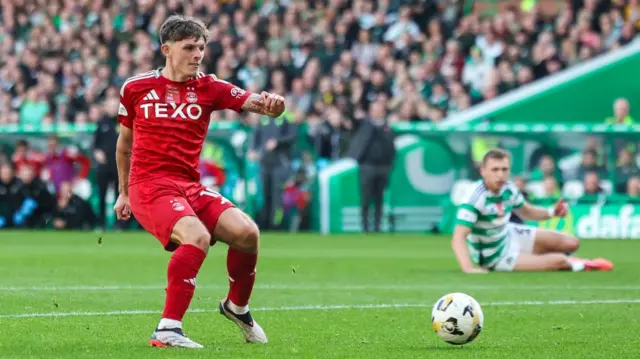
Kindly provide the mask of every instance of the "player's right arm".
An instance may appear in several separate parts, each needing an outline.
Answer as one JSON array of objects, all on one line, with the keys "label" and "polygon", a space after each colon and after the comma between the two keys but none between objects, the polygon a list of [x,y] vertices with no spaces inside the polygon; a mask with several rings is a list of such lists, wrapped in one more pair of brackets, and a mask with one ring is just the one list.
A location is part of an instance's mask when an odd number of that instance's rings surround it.
[{"label": "player's right arm", "polygon": [[116,212],[118,220],[129,219],[131,213],[128,195],[129,177],[131,165],[131,159],[133,143],[133,120],[135,116],[135,112],[130,102],[131,97],[125,84],[121,91],[121,96],[118,114],[118,122],[121,124],[116,149],[116,161],[118,173],[119,185],[119,195],[114,208]]},{"label": "player's right arm", "polygon": [[128,186],[131,163],[131,158],[133,142],[133,129],[123,126],[121,126],[116,149],[116,159],[118,172],[119,186],[119,193],[128,196]]},{"label": "player's right arm", "polygon": [[469,252],[467,247],[466,240],[477,220],[478,212],[476,208],[469,204],[462,204],[458,210],[456,219],[456,223],[452,239],[452,247],[458,263],[461,270],[466,273],[487,273],[487,270],[483,268],[475,268],[470,258]]}]

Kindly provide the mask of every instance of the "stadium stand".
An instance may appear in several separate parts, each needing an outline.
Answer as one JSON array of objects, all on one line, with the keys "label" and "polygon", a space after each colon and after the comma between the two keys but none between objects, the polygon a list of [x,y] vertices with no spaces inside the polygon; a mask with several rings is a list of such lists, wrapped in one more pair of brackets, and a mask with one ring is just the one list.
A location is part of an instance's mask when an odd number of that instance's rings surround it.
[{"label": "stadium stand", "polygon": [[[181,13],[200,17],[210,25],[212,38],[207,47],[205,71],[254,91],[269,90],[286,95],[292,120],[309,128],[307,134],[320,144],[326,128],[348,133],[352,122],[365,117],[370,103],[381,100],[388,106],[390,122],[440,122],[473,106],[630,43],[640,25],[640,12],[635,2],[618,0],[526,1],[521,2],[444,0],[318,1],[263,0],[213,1],[195,0],[191,2],[143,0],[136,1],[108,0],[78,1],[0,0],[0,125],[92,124],[116,116],[119,88],[128,76],[161,66],[157,28],[170,13]],[[624,191],[636,184],[635,148],[630,148],[630,156],[622,155],[618,169],[628,181],[604,185],[609,192],[612,187]],[[563,192],[582,193],[575,181],[584,181],[589,163],[582,162],[581,170]],[[223,112],[213,119],[238,120],[251,125],[260,119],[256,116],[241,117],[231,112]],[[11,150],[5,149],[0,161],[9,161]],[[625,121],[633,121],[627,106]],[[544,186],[533,184],[537,191],[544,191]],[[34,162],[41,155],[33,151]],[[76,176],[86,177],[84,170]]]}]

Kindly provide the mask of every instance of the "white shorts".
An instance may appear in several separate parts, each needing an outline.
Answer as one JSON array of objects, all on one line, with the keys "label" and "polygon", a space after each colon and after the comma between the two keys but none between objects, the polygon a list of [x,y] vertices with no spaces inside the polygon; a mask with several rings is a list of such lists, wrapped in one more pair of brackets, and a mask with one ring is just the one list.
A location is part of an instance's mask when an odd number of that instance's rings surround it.
[{"label": "white shorts", "polygon": [[534,246],[537,229],[537,227],[512,223],[508,223],[507,226],[508,233],[506,252],[493,268],[496,271],[504,271],[508,272],[512,271],[520,254],[532,254]]}]

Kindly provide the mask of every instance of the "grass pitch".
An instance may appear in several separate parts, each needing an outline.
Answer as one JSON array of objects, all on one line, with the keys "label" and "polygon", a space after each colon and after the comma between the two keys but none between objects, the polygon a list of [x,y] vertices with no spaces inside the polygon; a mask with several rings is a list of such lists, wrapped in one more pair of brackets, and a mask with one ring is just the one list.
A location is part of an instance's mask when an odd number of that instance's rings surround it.
[{"label": "grass pitch", "polygon": [[[164,298],[165,272],[169,256],[150,235],[143,233],[106,233],[101,240],[94,233],[26,232],[0,232],[0,358],[151,358],[172,357],[261,358],[640,358],[640,282],[638,276],[640,241],[584,241],[579,254],[583,257],[605,256],[613,261],[617,268],[610,273],[537,273],[466,275],[458,271],[448,240],[444,237],[392,235],[368,236],[334,236],[267,234],[263,236],[256,285],[251,305],[254,316],[266,330],[271,343],[264,345],[244,345],[238,329],[216,312],[218,300],[226,294],[226,246],[219,244],[213,247],[200,273],[195,297],[184,323],[186,334],[207,347],[199,351],[149,348],[148,339],[158,321]],[[430,315],[432,305],[442,295],[455,291],[465,292],[475,297],[483,307],[485,318],[484,330],[473,343],[460,347],[451,346],[439,340],[431,330]]]}]

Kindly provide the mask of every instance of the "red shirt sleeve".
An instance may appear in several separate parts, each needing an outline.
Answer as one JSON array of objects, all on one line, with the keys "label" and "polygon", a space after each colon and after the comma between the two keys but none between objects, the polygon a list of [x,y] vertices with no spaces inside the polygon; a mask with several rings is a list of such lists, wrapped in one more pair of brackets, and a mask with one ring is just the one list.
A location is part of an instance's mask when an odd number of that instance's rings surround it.
[{"label": "red shirt sleeve", "polygon": [[213,96],[213,106],[214,110],[220,110],[229,109],[238,112],[242,112],[241,108],[245,101],[251,94],[250,92],[245,90],[226,81],[218,79],[215,75],[210,75],[211,79],[211,88],[210,90]]},{"label": "red shirt sleeve", "polygon": [[132,102],[132,95],[130,90],[130,86],[126,83],[122,87],[120,93],[120,102],[118,112],[118,122],[123,125],[129,128],[133,128],[133,120],[135,116],[134,108]]}]

